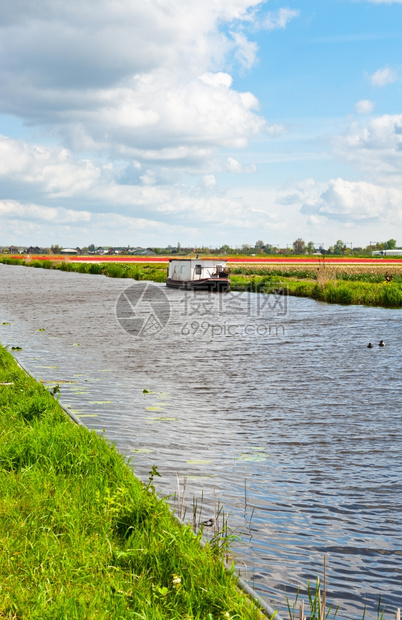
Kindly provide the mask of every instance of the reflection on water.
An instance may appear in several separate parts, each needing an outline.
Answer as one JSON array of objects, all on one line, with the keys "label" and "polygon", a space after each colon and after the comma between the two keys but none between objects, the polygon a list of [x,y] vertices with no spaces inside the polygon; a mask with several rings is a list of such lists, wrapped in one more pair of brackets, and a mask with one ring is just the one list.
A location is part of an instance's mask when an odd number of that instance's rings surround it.
[{"label": "reflection on water", "polygon": [[[0,324],[0,342],[24,348],[16,354],[38,379],[60,384],[62,402],[70,407],[88,427],[101,431],[132,459],[136,473],[145,480],[153,464],[161,472],[160,490],[167,495],[176,491],[176,473],[187,478],[187,502],[190,507],[192,496],[203,497],[203,519],[213,516],[212,492],[230,515],[229,524],[242,539],[235,546],[239,565],[258,592],[285,609],[285,591],[291,597],[322,572],[323,555],[328,561],[329,601],[342,605],[338,617],[361,618],[364,599],[369,609],[376,609],[379,595],[388,610],[401,606],[402,504],[401,361],[401,311],[383,309],[331,306],[304,299],[267,298],[260,295],[192,295],[156,285],[166,296],[169,321],[165,328],[161,305],[141,336],[128,333],[116,317],[116,302],[132,281],[0,265]],[[152,311],[152,295],[132,310],[146,319]],[[376,343],[383,338],[386,348],[366,349],[369,341]],[[123,319],[128,320],[130,310],[124,307]],[[160,291],[156,300],[164,303]]]}]

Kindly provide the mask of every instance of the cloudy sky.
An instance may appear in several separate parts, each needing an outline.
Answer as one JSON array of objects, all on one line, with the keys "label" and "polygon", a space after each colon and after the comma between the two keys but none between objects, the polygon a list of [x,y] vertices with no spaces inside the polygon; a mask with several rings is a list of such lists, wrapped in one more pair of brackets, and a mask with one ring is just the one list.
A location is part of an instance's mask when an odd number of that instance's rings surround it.
[{"label": "cloudy sky", "polygon": [[282,2],[273,0],[15,0],[0,3],[0,244],[125,245],[135,246],[253,244],[260,239],[267,243],[286,245],[298,237],[329,246],[339,239],[357,246],[394,237],[402,245],[402,0],[311,0]]}]

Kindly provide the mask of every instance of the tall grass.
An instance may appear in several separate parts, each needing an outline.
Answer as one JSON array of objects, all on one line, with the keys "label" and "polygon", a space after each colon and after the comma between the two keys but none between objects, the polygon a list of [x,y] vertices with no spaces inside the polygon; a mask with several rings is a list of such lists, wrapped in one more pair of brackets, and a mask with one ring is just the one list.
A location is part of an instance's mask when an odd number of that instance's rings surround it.
[{"label": "tall grass", "polygon": [[377,306],[392,308],[402,308],[402,284],[396,281],[375,283],[356,281],[333,280],[328,273],[326,278],[322,277],[319,281],[299,280],[276,276],[231,276],[231,289],[239,291],[249,291],[267,293],[278,293],[311,298],[329,303]]},{"label": "tall grass", "polygon": [[101,620],[136,618],[151,619],[261,618],[251,601],[236,588],[234,579],[225,571],[218,548],[208,544],[202,550],[198,539],[188,527],[182,527],[174,520],[166,503],[155,495],[152,483],[153,471],[148,482],[143,484],[135,477],[123,458],[104,438],[72,423],[47,391],[18,368],[11,355],[0,346],[0,618],[46,620],[64,619]]}]

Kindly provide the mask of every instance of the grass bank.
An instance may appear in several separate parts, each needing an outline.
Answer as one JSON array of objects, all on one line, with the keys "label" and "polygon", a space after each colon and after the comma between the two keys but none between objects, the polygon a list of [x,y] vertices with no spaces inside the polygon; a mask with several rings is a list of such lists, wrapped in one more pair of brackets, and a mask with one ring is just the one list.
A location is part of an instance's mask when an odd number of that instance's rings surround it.
[{"label": "grass bank", "polygon": [[251,291],[255,292],[287,294],[300,297],[305,297],[329,303],[365,305],[370,306],[380,306],[390,308],[402,308],[402,285],[398,283],[386,283],[348,282],[336,281],[320,284],[313,281],[302,281],[289,278],[275,278],[256,276],[248,278],[240,276],[231,276],[231,289],[238,291]]},{"label": "grass bank", "polygon": [[174,519],[166,502],[156,496],[152,482],[152,471],[148,483],[141,483],[135,476],[123,457],[103,438],[85,428],[72,423],[48,391],[19,368],[11,354],[0,345],[0,617],[12,620],[23,619],[59,620],[162,619],[257,619],[262,615],[236,587],[234,578],[225,571],[219,547],[208,544],[203,549],[190,528],[180,526]]},{"label": "grass bank", "polygon": [[322,263],[317,267],[299,266],[295,268],[287,266],[260,267],[240,266],[231,269],[231,289],[239,291],[245,290],[266,293],[278,293],[310,298],[330,303],[345,304],[350,304],[396,308],[402,307],[402,267],[381,265],[375,268],[360,266],[334,266]]}]

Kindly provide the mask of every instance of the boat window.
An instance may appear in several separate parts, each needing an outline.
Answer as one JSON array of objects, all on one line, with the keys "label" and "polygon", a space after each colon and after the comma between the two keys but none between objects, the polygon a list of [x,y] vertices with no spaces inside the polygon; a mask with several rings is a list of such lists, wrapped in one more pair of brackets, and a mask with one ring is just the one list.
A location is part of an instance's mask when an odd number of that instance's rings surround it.
[{"label": "boat window", "polygon": [[201,275],[202,271],[202,266],[200,265],[195,265],[195,275]]}]

